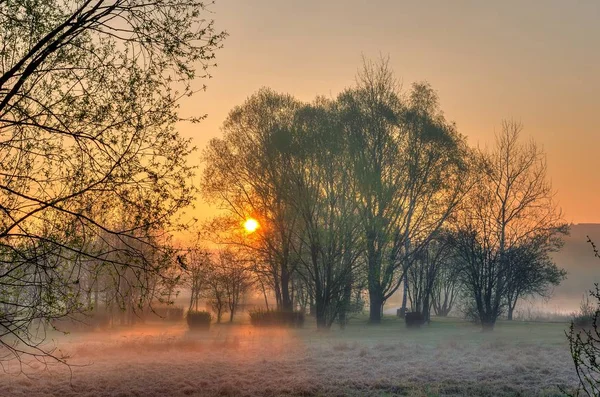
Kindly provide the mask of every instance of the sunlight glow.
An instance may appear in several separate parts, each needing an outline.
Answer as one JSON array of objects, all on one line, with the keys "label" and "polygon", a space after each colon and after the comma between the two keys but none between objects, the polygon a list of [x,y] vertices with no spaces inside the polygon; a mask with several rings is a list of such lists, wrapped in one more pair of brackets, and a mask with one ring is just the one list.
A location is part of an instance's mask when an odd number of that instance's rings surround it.
[{"label": "sunlight glow", "polygon": [[244,226],[245,230],[249,233],[253,233],[254,232],[258,229],[259,225],[258,221],[252,218],[250,218],[245,221]]}]

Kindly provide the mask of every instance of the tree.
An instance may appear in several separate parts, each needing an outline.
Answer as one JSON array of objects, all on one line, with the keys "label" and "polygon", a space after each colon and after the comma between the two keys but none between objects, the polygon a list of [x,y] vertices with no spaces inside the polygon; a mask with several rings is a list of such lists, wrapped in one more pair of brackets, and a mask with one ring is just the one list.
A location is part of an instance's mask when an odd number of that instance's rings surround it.
[{"label": "tree", "polygon": [[352,284],[352,275],[356,268],[358,258],[361,252],[358,248],[359,238],[356,208],[353,198],[354,192],[354,183],[348,168],[348,142],[341,127],[339,114],[335,103],[318,98],[314,105],[309,105],[298,111],[295,123],[299,142],[296,160],[292,167],[295,172],[292,178],[294,187],[291,191],[290,201],[299,215],[298,235],[296,248],[304,271],[299,274],[304,276],[313,293],[318,328],[329,328],[348,302]]},{"label": "tree", "polygon": [[199,311],[199,303],[206,286],[206,281],[211,264],[212,259],[209,251],[202,247],[197,246],[188,249],[185,258],[180,256],[177,259],[184,271],[185,276],[184,281],[186,285],[190,290],[190,302],[188,310],[190,311],[194,310]]},{"label": "tree", "polygon": [[559,285],[566,276],[566,271],[555,264],[549,254],[558,250],[562,247],[563,243],[561,239],[548,239],[544,236],[536,236],[531,239],[509,249],[506,255],[508,269],[507,282],[507,319],[512,321],[515,308],[519,299],[527,296],[536,295],[547,298],[551,293],[550,287]]},{"label": "tree", "polygon": [[460,286],[457,277],[457,273],[456,256],[453,249],[449,246],[450,250],[449,255],[445,260],[441,262],[438,271],[438,275],[434,283],[431,297],[432,301],[432,307],[436,316],[443,317],[447,317],[453,308],[458,296]]},{"label": "tree", "polygon": [[[204,21],[205,4],[194,0],[91,0],[34,2],[17,0],[0,2],[0,35],[3,45],[0,51],[0,236],[2,294],[11,319],[0,341],[3,348],[19,356],[24,353],[39,356],[48,355],[27,327],[38,320],[45,322],[85,308],[80,303],[88,297],[80,278],[81,271],[102,264],[106,274],[126,283],[134,279],[144,287],[137,290],[143,300],[147,292],[148,273],[159,274],[159,265],[153,258],[163,248],[164,234],[173,227],[173,216],[189,203],[195,190],[188,184],[194,170],[185,162],[190,152],[189,141],[180,137],[174,124],[181,119],[177,111],[177,100],[194,92],[193,79],[204,77],[225,34],[216,32],[211,21]],[[8,338],[20,339],[20,345],[13,345]],[[116,300],[125,296],[117,289]]]},{"label": "tree", "polygon": [[424,320],[430,322],[430,313],[434,300],[433,295],[435,287],[441,277],[441,269],[450,258],[452,254],[450,245],[446,236],[442,233],[438,233],[435,237],[428,242],[415,256],[414,262],[407,272],[407,277],[409,285],[408,292],[413,312],[421,312]]},{"label": "tree", "polygon": [[[480,183],[472,189],[467,199],[463,203],[458,220],[457,231],[454,241],[455,249],[460,262],[459,275],[471,301],[472,314],[485,330],[492,330],[497,319],[505,310],[510,299],[515,302],[525,289],[514,284],[518,268],[535,269],[535,277],[530,275],[525,279],[535,285],[540,275],[544,285],[551,281],[542,276],[547,266],[534,266],[544,262],[548,252],[560,245],[561,236],[568,230],[561,220],[561,214],[554,203],[552,188],[546,177],[546,164],[544,152],[532,141],[522,145],[518,140],[522,128],[519,123],[505,121],[502,125],[502,130],[496,137],[496,147],[491,151],[480,151],[474,159]],[[511,261],[516,253],[528,246],[536,261]]]},{"label": "tree", "polygon": [[365,257],[364,261],[368,269],[368,286],[370,306],[370,322],[380,323],[384,303],[399,287],[415,254],[442,225],[455,208],[468,186],[464,182],[467,175],[463,160],[466,144],[453,125],[446,122],[439,108],[437,95],[427,83],[414,84],[407,100],[403,102],[395,79],[385,59],[377,64],[365,61],[357,80],[357,87],[343,92],[338,101],[344,112],[343,123],[350,140],[352,167],[357,185],[356,201],[362,225]]},{"label": "tree", "polygon": [[[294,152],[294,143],[291,134],[294,115],[301,104],[290,95],[279,94],[263,88],[246,100],[244,104],[233,109],[223,125],[223,137],[211,140],[203,156],[206,165],[201,189],[208,201],[216,204],[228,212],[213,223],[210,229],[222,232],[216,239],[222,243],[233,244],[251,251],[262,269],[262,275],[267,276],[271,289],[275,292],[278,308],[284,310],[292,310],[293,304],[290,290],[292,274],[298,266],[298,259],[294,253],[292,241],[297,221],[297,215],[287,200],[289,196],[291,164]],[[261,226],[252,236],[240,233],[241,225],[248,216],[258,220]]]},{"label": "tree", "polygon": [[244,296],[250,289],[254,285],[253,278],[248,265],[248,260],[237,255],[231,250],[219,251],[219,262],[223,277],[223,281],[227,304],[227,308],[230,315],[229,321],[233,322],[234,315],[238,308]]},{"label": "tree", "polygon": [[226,282],[227,282],[225,273],[223,268],[220,266],[226,258],[222,258],[220,254],[216,261],[211,264],[207,279],[206,278],[207,289],[206,293],[208,303],[216,314],[217,323],[221,323],[222,316],[227,310],[228,306],[227,297]]}]

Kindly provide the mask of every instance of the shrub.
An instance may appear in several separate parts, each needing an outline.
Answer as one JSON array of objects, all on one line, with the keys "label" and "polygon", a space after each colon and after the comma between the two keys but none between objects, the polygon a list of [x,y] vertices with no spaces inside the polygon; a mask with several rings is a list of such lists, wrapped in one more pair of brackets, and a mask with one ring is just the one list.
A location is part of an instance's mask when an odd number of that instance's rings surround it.
[{"label": "shrub", "polygon": [[[577,396],[581,395],[596,396],[600,396],[600,288],[599,284],[595,284],[595,289],[590,292],[590,296],[594,298],[595,304],[590,304],[589,298],[585,299],[581,305],[580,321],[588,321],[587,317],[591,314],[591,326],[587,326],[577,329],[574,318],[567,333],[567,338],[569,342],[570,352],[580,384],[573,394],[567,393],[568,395]],[[597,246],[588,238],[588,242],[592,245],[595,257],[600,258],[600,252]]]},{"label": "shrub", "polygon": [[412,328],[419,328],[425,322],[423,314],[420,312],[408,312],[405,316],[405,322],[407,327]]},{"label": "shrub", "polygon": [[253,326],[279,326],[302,327],[304,323],[305,315],[303,311],[291,311],[265,310],[259,309],[249,312],[250,317],[250,321]]},{"label": "shrub", "polygon": [[580,314],[574,318],[567,333],[570,348],[570,352],[574,363],[577,375],[580,381],[579,387],[573,394],[567,393],[572,396],[586,395],[591,396],[600,396],[600,383],[597,382],[600,377],[600,287],[596,283],[595,290],[590,293],[597,301],[597,307],[590,306],[586,311],[582,303],[582,309]]},{"label": "shrub", "polygon": [[575,328],[578,329],[587,329],[591,328],[593,324],[594,316],[592,315],[583,315],[579,314],[575,316],[574,316],[572,321]]},{"label": "shrub", "polygon": [[584,296],[580,304],[580,308],[579,312],[575,313],[573,316],[572,322],[575,328],[586,329],[590,329],[593,323],[595,314],[597,309],[590,302],[589,297]]},{"label": "shrub", "polygon": [[205,311],[188,311],[186,317],[187,323],[190,329],[191,330],[209,329],[212,320],[212,316],[209,312]]}]

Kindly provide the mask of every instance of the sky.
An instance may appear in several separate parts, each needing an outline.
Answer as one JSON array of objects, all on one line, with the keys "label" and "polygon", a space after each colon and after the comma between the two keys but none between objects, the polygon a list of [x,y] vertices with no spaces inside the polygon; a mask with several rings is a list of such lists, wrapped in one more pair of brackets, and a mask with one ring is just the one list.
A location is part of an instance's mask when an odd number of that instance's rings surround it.
[{"label": "sky", "polygon": [[[490,146],[503,119],[514,119],[524,124],[523,137],[534,139],[547,153],[549,175],[566,221],[576,223],[600,223],[600,22],[600,1],[464,1],[418,1],[218,0],[211,8],[216,28],[230,33],[216,56],[217,67],[212,69],[207,91],[192,97],[182,104],[183,114],[209,114],[201,124],[181,126],[182,134],[191,138],[200,151],[210,139],[221,135],[221,126],[229,111],[263,86],[293,95],[308,102],[318,95],[334,97],[343,89],[352,85],[363,55],[371,59],[389,55],[390,65],[406,90],[415,81],[428,81],[438,93],[446,118],[454,122],[471,145]],[[199,219],[210,217],[215,211],[200,200],[195,211]]]}]

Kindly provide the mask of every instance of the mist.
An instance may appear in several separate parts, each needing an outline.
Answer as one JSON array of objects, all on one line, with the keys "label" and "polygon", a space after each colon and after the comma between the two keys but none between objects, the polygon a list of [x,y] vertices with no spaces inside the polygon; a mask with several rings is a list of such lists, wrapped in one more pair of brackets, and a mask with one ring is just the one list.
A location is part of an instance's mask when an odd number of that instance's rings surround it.
[{"label": "mist", "polygon": [[301,2],[166,0],[0,0],[0,396],[600,396],[600,209],[597,198],[598,101],[599,5],[592,2],[489,3]]},{"label": "mist", "polygon": [[[241,396],[280,395],[380,395],[384,394],[403,395],[487,395],[540,394],[540,390],[557,394],[556,385],[568,386],[576,383],[577,377],[572,371],[568,349],[564,345],[564,324],[521,324],[497,328],[493,335],[482,334],[478,328],[455,320],[435,321],[426,329],[416,332],[391,319],[377,329],[365,328],[362,321],[351,324],[344,330],[333,330],[325,335],[312,327],[300,330],[279,328],[259,329],[243,323],[211,328],[210,332],[199,334],[190,333],[184,325],[153,324],[128,329],[60,337],[57,341],[57,348],[73,357],[70,361],[72,374],[65,366],[52,366],[41,372],[42,364],[34,363],[22,369],[28,377],[4,375],[0,393],[11,396],[40,395],[78,395],[91,396],[134,395],[157,396],[216,395]],[[4,367],[7,372],[20,372],[22,368],[9,364]]]}]

